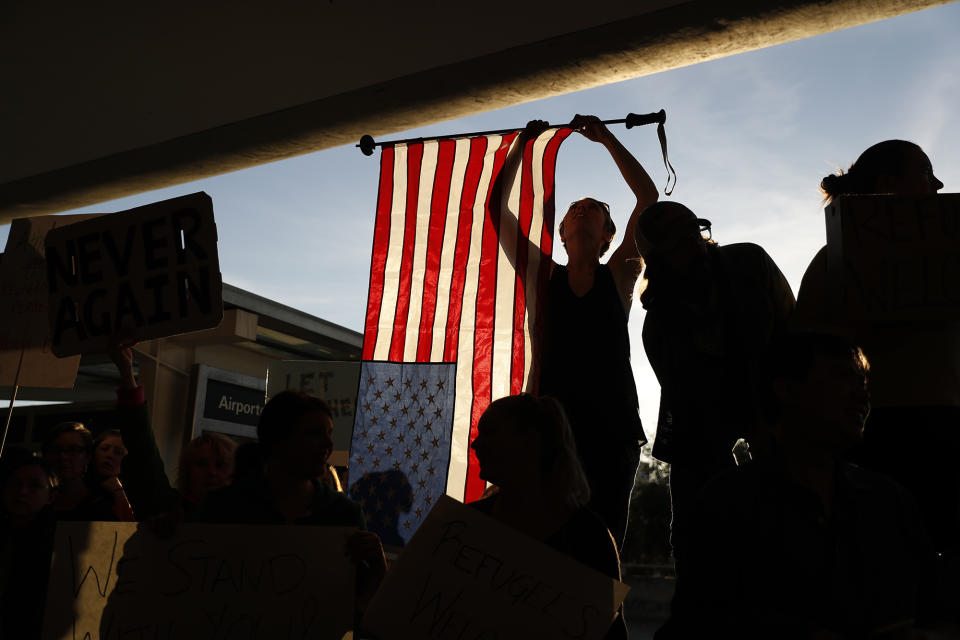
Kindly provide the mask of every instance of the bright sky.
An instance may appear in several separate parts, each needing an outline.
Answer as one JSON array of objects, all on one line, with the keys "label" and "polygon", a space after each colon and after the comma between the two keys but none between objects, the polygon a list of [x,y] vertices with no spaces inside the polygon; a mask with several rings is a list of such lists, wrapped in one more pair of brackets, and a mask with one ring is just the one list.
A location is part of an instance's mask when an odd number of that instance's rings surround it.
[{"label": "bright sky", "polygon": [[[865,148],[883,139],[900,138],[918,142],[928,153],[947,193],[957,191],[960,172],[960,37],[960,3],[953,3],[902,17],[680,69],[397,134],[386,139],[523,126],[531,118],[565,123],[576,113],[595,114],[606,119],[666,109],[670,156],[680,178],[672,197],[713,222],[713,237],[722,244],[749,241],[765,247],[797,291],[806,264],[825,240],[819,180],[839,167],[847,168]],[[212,195],[218,225],[221,268],[224,281],[361,332],[366,299],[379,163],[350,145],[69,212],[113,212],[200,190]],[[588,194],[609,202],[622,229],[634,201],[605,149],[574,134],[559,151],[557,178],[558,213],[571,201]],[[640,335],[644,312],[637,303],[630,318],[633,360],[646,432],[653,436],[660,390],[644,357]],[[661,190],[666,178],[654,127],[625,130],[621,125],[612,130],[641,161]],[[557,262],[567,260],[558,242]]]}]

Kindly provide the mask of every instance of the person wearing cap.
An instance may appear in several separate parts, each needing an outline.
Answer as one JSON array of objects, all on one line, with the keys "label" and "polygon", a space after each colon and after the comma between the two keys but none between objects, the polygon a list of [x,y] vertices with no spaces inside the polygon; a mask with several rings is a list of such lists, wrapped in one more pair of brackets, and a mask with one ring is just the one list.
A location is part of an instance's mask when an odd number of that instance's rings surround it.
[{"label": "person wearing cap", "polygon": [[761,247],[747,242],[721,246],[711,239],[711,224],[677,202],[660,202],[647,208],[637,222],[635,241],[646,262],[640,300],[646,312],[642,335],[646,355],[661,387],[660,407],[653,456],[670,464],[671,509],[671,543],[679,576],[687,530],[686,511],[698,492],[713,475],[734,465],[732,449],[740,437],[749,440],[758,416],[752,384],[756,368],[772,339],[786,328],[795,301],[792,290],[776,264]]},{"label": "person wearing cap", "polygon": [[[587,196],[572,203],[559,225],[559,235],[568,255],[567,265],[553,265],[549,285],[540,364],[539,393],[559,399],[571,423],[578,453],[592,491],[589,506],[606,524],[621,549],[627,525],[630,496],[633,488],[642,444],[646,442],[638,410],[638,400],[630,359],[630,347],[627,324],[634,292],[643,264],[633,240],[620,243],[604,264],[601,259],[611,247],[617,229],[608,204]],[[637,201],[627,223],[626,236],[631,239],[640,212],[658,199],[657,189],[640,163],[595,116],[577,115],[568,126],[590,140],[601,144],[607,149]]]}]

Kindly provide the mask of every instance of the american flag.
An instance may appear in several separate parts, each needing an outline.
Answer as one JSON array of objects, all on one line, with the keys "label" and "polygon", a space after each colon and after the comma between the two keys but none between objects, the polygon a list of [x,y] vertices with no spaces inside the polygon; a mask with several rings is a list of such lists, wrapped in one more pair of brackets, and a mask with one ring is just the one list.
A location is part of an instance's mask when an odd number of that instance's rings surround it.
[{"label": "american flag", "polygon": [[370,527],[387,540],[408,540],[441,494],[465,501],[478,498],[486,487],[469,444],[476,435],[477,420],[492,400],[529,389],[535,373],[535,336],[542,323],[540,312],[551,265],[554,219],[554,173],[557,150],[571,129],[549,129],[519,149],[519,133],[395,144],[383,148],[364,341],[362,370],[350,459],[350,495],[363,503]]}]

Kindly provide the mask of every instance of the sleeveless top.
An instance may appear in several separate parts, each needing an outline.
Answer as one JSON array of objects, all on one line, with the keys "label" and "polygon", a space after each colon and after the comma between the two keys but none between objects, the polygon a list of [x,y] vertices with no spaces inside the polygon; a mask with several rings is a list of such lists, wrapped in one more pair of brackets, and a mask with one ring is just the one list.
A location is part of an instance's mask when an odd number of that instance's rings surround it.
[{"label": "sleeveless top", "polygon": [[550,278],[544,328],[539,391],[541,395],[550,395],[560,401],[567,413],[581,458],[592,461],[613,449],[646,442],[639,415],[637,394],[630,358],[630,343],[627,328],[628,316],[616,287],[612,272],[607,265],[601,264],[596,271],[594,285],[584,296],[578,297],[569,286],[566,266],[556,266]]}]

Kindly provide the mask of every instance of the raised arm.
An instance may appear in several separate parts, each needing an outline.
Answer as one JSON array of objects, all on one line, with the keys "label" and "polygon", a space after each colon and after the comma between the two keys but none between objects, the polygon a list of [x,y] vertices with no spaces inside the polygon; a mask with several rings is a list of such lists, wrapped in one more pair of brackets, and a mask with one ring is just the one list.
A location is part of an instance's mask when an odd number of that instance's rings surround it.
[{"label": "raised arm", "polygon": [[138,519],[142,520],[169,510],[179,502],[176,491],[171,487],[156,442],[144,396],[143,386],[137,384],[133,369],[132,344],[117,344],[110,350],[109,355],[117,367],[120,378],[118,393],[118,414],[122,439],[128,452],[122,463],[122,472],[128,496]]},{"label": "raised arm", "polygon": [[604,145],[616,164],[627,184],[636,197],[636,203],[623,234],[623,239],[611,256],[608,263],[624,302],[625,307],[629,309],[634,287],[643,267],[642,259],[633,240],[638,218],[644,209],[658,200],[659,194],[656,187],[645,170],[639,162],[607,128],[596,116],[585,116],[577,114],[569,125],[590,140]]},{"label": "raised arm", "polygon": [[[518,135],[511,147],[505,160],[504,166],[491,189],[491,202],[498,201],[502,207],[507,208],[507,196],[513,190],[515,183],[520,177],[518,169],[523,157],[523,150],[529,140],[536,138],[549,128],[548,122],[540,120],[531,120]],[[504,250],[505,255],[516,270],[516,264],[517,248],[516,244],[517,236],[513,233],[501,233],[498,238]],[[540,250],[528,240],[527,255]],[[491,215],[498,208],[490,206],[489,211]],[[517,218],[517,211],[508,211],[513,217]]]}]

